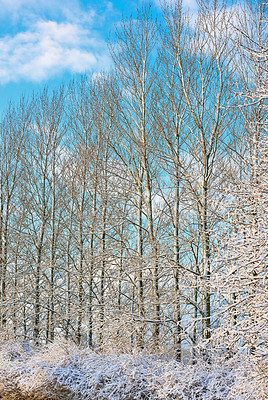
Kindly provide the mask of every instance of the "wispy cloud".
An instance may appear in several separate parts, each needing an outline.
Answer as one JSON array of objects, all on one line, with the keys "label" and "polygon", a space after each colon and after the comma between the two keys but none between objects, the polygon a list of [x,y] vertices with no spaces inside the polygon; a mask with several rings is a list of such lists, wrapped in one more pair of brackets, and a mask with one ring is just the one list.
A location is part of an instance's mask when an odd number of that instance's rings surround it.
[{"label": "wispy cloud", "polygon": [[93,8],[83,8],[77,0],[67,0],[63,2],[58,0],[22,0],[0,0],[1,18],[8,15],[10,25],[17,19],[21,27],[13,35],[0,33],[0,84],[25,80],[35,82],[45,80],[65,72],[77,73],[100,70],[106,68],[109,64],[109,56],[104,38],[95,29],[103,19],[103,15],[98,15]]},{"label": "wispy cloud", "polygon": [[85,13],[85,12],[90,10],[89,6],[86,10],[82,5],[79,0],[66,0],[62,1],[58,0],[11,0],[0,0],[0,7],[1,11],[0,18],[8,18],[9,22],[16,24],[18,23],[23,24],[29,24],[34,20],[47,17],[55,20],[67,18],[74,18],[74,17]]}]

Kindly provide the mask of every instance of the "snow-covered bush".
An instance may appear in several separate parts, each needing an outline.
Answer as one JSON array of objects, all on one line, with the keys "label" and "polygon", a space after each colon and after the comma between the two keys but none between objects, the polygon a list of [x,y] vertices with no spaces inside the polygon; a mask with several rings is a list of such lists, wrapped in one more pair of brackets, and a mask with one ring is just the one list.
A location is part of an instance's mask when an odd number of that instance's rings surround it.
[{"label": "snow-covered bush", "polygon": [[[207,400],[240,400],[244,399],[257,400],[256,393],[250,394],[250,378],[246,386],[242,379],[249,376],[245,363],[243,371],[239,364],[235,365],[233,361],[224,365],[209,365],[202,362],[192,365],[186,365],[173,361],[167,361],[152,355],[136,354],[99,354],[88,349],[80,348],[70,342],[60,341],[43,348],[33,350],[12,341],[0,343],[0,398],[7,400],[114,400],[192,400],[202,399]],[[244,394],[238,395],[235,389],[236,384],[244,384]]]}]

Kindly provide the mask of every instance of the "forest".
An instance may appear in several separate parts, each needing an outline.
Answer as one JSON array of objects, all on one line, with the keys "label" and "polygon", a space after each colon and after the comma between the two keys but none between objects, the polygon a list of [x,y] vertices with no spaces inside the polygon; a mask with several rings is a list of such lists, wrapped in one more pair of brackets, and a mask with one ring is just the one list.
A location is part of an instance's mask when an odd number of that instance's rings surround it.
[{"label": "forest", "polygon": [[[268,397],[268,139],[267,135],[268,55],[267,2],[258,0],[229,5],[222,1],[200,1],[197,15],[189,15],[179,2],[163,4],[158,16],[148,4],[137,10],[136,15],[124,18],[113,30],[109,44],[113,69],[96,74],[87,74],[54,90],[47,88],[8,106],[0,121],[0,353],[5,363],[0,365],[0,394],[6,395],[6,382],[22,362],[36,356],[38,366],[52,362],[54,350],[61,361],[63,349],[70,359],[89,357],[91,365],[114,364],[117,376],[125,365],[131,370],[136,361],[142,383],[142,368],[154,370],[149,386],[167,385],[150,395],[140,390],[135,396],[118,391],[103,393],[80,391],[40,397],[35,393],[31,399],[245,399],[260,400]],[[230,378],[223,392],[186,391],[179,393],[181,374],[196,376],[198,368],[214,373],[213,365]],[[50,357],[31,354],[43,347],[52,351]],[[167,388],[168,379],[178,383],[176,393]],[[5,399],[25,399],[16,394]]]}]

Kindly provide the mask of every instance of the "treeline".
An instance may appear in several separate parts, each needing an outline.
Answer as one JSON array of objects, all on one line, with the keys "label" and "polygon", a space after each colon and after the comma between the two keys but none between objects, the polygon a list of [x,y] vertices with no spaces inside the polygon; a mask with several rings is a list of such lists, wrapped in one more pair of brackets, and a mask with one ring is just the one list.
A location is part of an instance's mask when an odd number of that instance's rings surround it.
[{"label": "treeline", "polygon": [[[156,350],[169,347],[181,359],[183,350],[190,351],[193,357],[227,318],[235,326],[241,315],[232,312],[248,290],[239,293],[238,281],[234,279],[226,296],[216,293],[217,286],[225,285],[227,257],[236,257],[226,238],[239,233],[247,210],[241,205],[242,217],[234,206],[242,198],[241,189],[247,181],[257,185],[260,180],[260,137],[265,136],[267,64],[267,8],[265,3],[257,2],[228,7],[220,1],[204,2],[199,7],[198,15],[189,17],[180,4],[164,6],[156,21],[150,6],[138,11],[136,16],[124,20],[117,26],[109,45],[114,69],[108,73],[84,77],[54,91],[45,90],[10,106],[2,117],[0,139],[0,221],[1,327],[13,332],[15,337],[40,343],[49,342],[62,335],[81,344],[96,347],[144,348]],[[224,303],[229,311],[223,316],[219,312]]]}]

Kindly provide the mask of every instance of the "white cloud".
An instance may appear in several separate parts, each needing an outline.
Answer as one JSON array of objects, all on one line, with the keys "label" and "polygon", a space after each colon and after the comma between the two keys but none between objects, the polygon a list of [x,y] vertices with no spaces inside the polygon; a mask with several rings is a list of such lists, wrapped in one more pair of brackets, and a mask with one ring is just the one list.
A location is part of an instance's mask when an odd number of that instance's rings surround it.
[{"label": "white cloud", "polygon": [[97,71],[109,67],[110,61],[106,44],[104,39],[98,31],[111,13],[111,2],[84,2],[77,0],[0,0],[0,84],[25,80],[30,81],[42,81],[66,72],[79,73],[90,70]]},{"label": "white cloud", "polygon": [[54,21],[38,21],[32,28],[17,34],[13,37],[7,35],[0,39],[0,83],[2,84],[13,81],[27,80],[30,81],[40,81],[49,78],[54,75],[68,71],[75,73],[79,73],[91,70],[104,68],[109,63],[109,59],[106,48],[106,44],[104,40],[95,36],[88,30],[77,24],[66,22],[58,23]]}]

